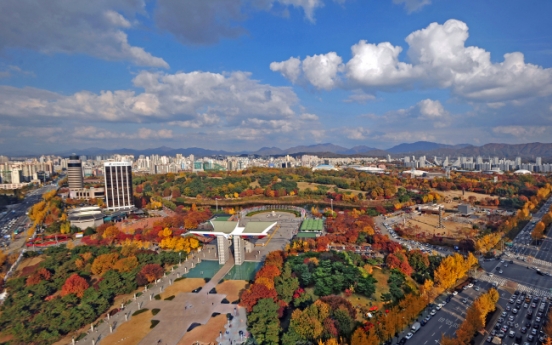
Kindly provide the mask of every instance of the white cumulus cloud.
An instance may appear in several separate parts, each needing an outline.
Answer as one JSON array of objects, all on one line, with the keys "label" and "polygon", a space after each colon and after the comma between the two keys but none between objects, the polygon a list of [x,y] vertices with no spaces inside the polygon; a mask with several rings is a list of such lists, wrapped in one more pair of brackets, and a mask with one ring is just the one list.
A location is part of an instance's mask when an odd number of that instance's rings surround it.
[{"label": "white cumulus cloud", "polygon": [[[494,104],[552,95],[552,68],[546,68],[525,62],[523,53],[517,52],[505,54],[503,62],[493,63],[489,52],[481,48],[464,45],[469,36],[467,24],[458,20],[452,19],[442,24],[434,23],[407,36],[409,63],[400,60],[399,56],[402,50],[401,46],[395,46],[388,42],[373,44],[363,40],[352,46],[352,58],[345,64],[345,68],[335,68],[328,71],[323,69],[314,74],[307,75],[304,66],[306,61],[311,61],[314,57],[307,56],[300,64],[304,67],[300,70],[297,58],[293,58],[294,69],[292,74],[278,65],[287,62],[273,63],[272,70],[279,72],[285,77],[293,81],[304,80],[319,89],[329,89],[339,87],[350,89],[363,89],[369,93],[376,91],[390,91],[420,86],[426,88],[449,88],[455,96],[466,100]],[[341,62],[338,55],[332,52],[332,63]]]}]

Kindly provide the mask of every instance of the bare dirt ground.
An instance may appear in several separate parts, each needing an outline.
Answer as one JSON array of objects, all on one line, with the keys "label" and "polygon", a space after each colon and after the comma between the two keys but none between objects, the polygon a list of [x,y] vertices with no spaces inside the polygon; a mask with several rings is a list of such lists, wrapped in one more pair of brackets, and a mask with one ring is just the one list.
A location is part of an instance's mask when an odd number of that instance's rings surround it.
[{"label": "bare dirt ground", "polygon": [[[446,228],[437,228],[439,221],[438,215],[434,214],[423,214],[420,216],[416,216],[411,219],[406,219],[406,225],[413,229],[412,235],[408,233],[409,237],[419,235],[422,237],[431,237],[435,235],[447,237],[463,238],[472,233],[471,225],[466,223],[460,223],[444,220],[443,224]],[[444,214],[445,218],[449,214]]]},{"label": "bare dirt ground", "polygon": [[[451,202],[444,204],[446,208],[455,209],[461,204],[467,203],[470,196],[475,197],[476,200],[479,201],[489,198],[493,200],[498,198],[495,196],[493,196],[466,191],[464,193],[460,190],[441,191],[434,189],[433,191],[441,195],[446,198],[450,198]],[[455,198],[460,198],[460,200],[452,200]]]},{"label": "bare dirt ground", "polygon": [[216,343],[216,340],[219,336],[219,332],[224,332],[225,328],[224,327],[227,321],[226,315],[220,315],[211,318],[206,324],[199,326],[188,332],[181,338],[177,345],[187,345],[196,344],[196,342],[203,344]]},{"label": "bare dirt ground", "polygon": [[125,322],[115,329],[114,333],[106,337],[102,340],[102,344],[132,345],[138,344],[150,331],[151,319],[154,318],[149,310],[138,315],[131,317],[129,321]]},{"label": "bare dirt ground", "polygon": [[122,231],[128,233],[132,233],[137,229],[141,229],[152,228],[155,222],[163,219],[163,217],[154,217],[152,218],[146,218],[138,220],[130,220],[127,222],[117,222],[116,225],[120,231]]},{"label": "bare dirt ground", "polygon": [[245,289],[248,284],[248,282],[244,280],[228,280],[216,286],[217,293],[226,295],[226,299],[231,302],[238,300],[240,295],[241,291]]},{"label": "bare dirt ground", "polygon": [[22,260],[16,269],[16,273],[18,273],[22,271],[23,269],[27,267],[36,265],[43,261],[45,259],[41,256],[37,256],[39,257],[35,257]]},{"label": "bare dirt ground", "polygon": [[204,287],[205,283],[204,279],[198,278],[186,278],[176,282],[171,285],[167,286],[165,290],[160,294],[162,299],[166,298],[173,295],[175,296],[180,293],[187,293],[199,287]]}]

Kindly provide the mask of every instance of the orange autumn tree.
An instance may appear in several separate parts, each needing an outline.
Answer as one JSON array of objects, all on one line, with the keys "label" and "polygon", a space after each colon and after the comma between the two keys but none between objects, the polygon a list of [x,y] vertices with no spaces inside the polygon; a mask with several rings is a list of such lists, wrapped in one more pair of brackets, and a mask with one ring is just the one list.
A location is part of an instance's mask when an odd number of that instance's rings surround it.
[{"label": "orange autumn tree", "polygon": [[133,271],[136,267],[138,267],[139,263],[136,257],[135,256],[131,256],[131,257],[124,258],[119,260],[113,265],[113,269],[121,273]]},{"label": "orange autumn tree", "polygon": [[540,221],[535,226],[532,232],[531,233],[531,238],[534,240],[540,240],[544,238],[545,225],[544,222]]},{"label": "orange autumn tree", "polygon": [[86,289],[90,286],[86,280],[75,273],[67,279],[62,287],[61,296],[65,296],[72,293],[76,295],[77,297],[82,298]]},{"label": "orange autumn tree", "polygon": [[109,270],[113,268],[114,264],[116,263],[120,256],[116,253],[110,253],[108,254],[104,254],[100,255],[93,261],[91,269],[92,273],[96,275],[102,275]]}]

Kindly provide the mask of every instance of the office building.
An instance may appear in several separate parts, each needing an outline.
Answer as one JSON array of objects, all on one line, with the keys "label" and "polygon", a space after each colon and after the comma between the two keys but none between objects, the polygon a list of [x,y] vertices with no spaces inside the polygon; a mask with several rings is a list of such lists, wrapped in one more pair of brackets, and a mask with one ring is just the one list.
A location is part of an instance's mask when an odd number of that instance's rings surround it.
[{"label": "office building", "polygon": [[132,163],[128,162],[105,162],[104,167],[105,195],[106,207],[109,210],[118,210],[133,209],[132,171]]},{"label": "office building", "polygon": [[83,179],[82,162],[76,154],[72,154],[69,158],[67,164],[67,168],[68,184],[70,189],[82,189],[84,186]]}]

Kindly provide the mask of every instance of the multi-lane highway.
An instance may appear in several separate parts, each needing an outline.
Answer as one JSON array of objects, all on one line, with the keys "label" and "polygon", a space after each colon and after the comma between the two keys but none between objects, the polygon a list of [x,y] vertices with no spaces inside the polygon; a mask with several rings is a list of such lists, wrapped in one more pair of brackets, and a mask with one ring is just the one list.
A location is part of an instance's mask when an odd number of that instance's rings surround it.
[{"label": "multi-lane highway", "polygon": [[[57,188],[56,184],[49,184],[28,193],[22,202],[18,204],[10,206],[8,211],[4,217],[0,221],[0,231],[2,235],[0,239],[0,247],[9,253],[19,250],[23,246],[26,234],[24,234],[30,224],[30,220],[27,216],[28,209],[33,205],[41,200],[43,194]],[[12,234],[19,229],[19,233],[23,233],[20,238],[12,242]]]},{"label": "multi-lane highway", "polygon": [[513,246],[507,249],[507,251],[517,256],[526,257],[531,257],[540,260],[552,263],[552,238],[546,238],[543,240],[539,241],[538,245],[531,239],[531,232],[537,222],[541,220],[543,216],[547,213],[552,205],[552,197],[539,209],[539,211],[533,215],[532,221],[528,223],[516,237],[513,241]]}]

